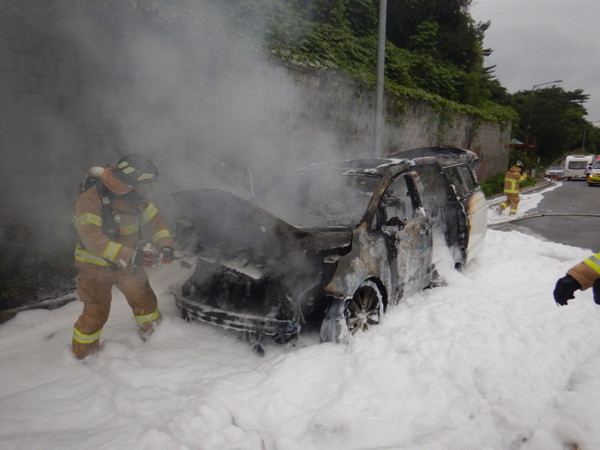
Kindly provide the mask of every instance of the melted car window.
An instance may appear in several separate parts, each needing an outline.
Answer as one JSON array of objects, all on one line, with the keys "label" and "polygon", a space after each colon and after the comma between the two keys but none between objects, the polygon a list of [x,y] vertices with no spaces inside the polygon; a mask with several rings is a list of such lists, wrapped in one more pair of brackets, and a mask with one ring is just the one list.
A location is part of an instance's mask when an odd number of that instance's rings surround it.
[{"label": "melted car window", "polygon": [[445,173],[449,179],[455,190],[458,197],[462,198],[466,196],[468,192],[468,189],[460,175],[458,167],[454,166],[455,167],[448,167],[443,169]]},{"label": "melted car window", "polygon": [[472,172],[469,167],[460,164],[457,168],[461,176],[463,182],[466,189],[467,193],[471,193],[476,189],[477,185]]},{"label": "melted car window", "polygon": [[327,173],[314,173],[309,172],[294,175],[268,193],[266,197],[261,200],[261,206],[265,209],[289,223],[295,226],[303,228],[356,225],[360,222],[374,191],[380,180],[380,176],[370,176],[351,174]]},{"label": "melted car window", "polygon": [[388,221],[392,218],[396,217],[401,220],[405,220],[413,215],[413,208],[409,190],[407,184],[406,176],[399,176],[393,181],[384,194],[382,202],[386,212],[386,217]]}]

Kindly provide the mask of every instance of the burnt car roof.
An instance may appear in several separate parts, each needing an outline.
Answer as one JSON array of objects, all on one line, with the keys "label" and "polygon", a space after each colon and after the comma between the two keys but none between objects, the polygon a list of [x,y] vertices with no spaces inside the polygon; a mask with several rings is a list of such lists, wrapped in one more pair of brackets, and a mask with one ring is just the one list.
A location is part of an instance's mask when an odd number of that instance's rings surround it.
[{"label": "burnt car roof", "polygon": [[297,173],[331,173],[377,175],[381,176],[392,169],[392,175],[401,171],[410,170],[414,163],[434,161],[439,163],[442,167],[463,162],[475,163],[479,161],[479,156],[474,152],[470,150],[453,147],[424,147],[405,150],[401,149],[392,150],[388,157],[359,159],[317,164],[298,170]]},{"label": "burnt car roof", "polygon": [[297,171],[297,173],[331,173],[350,174],[359,174],[381,176],[390,171],[396,173],[412,169],[405,159],[395,158],[372,158],[370,159],[363,159],[349,160],[338,162],[315,164]]},{"label": "burnt car roof", "polygon": [[421,148],[409,149],[407,150],[397,149],[390,151],[390,156],[403,160],[407,159],[419,161],[420,160],[429,160],[438,162],[443,166],[465,162],[475,163],[479,160],[479,156],[474,152],[470,150],[453,147],[425,147]]}]

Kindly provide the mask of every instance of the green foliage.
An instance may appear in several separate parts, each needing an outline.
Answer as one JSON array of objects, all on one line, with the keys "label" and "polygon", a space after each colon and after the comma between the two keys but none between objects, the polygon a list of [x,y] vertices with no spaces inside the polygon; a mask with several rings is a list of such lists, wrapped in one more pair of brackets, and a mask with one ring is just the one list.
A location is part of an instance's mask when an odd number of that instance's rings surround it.
[{"label": "green foliage", "polygon": [[[238,38],[238,45],[262,50],[272,57],[298,66],[320,70],[339,70],[371,88],[375,86],[379,8],[380,0],[230,0],[219,2],[212,0],[30,0],[0,0],[0,6],[25,14],[33,8],[57,15],[67,8],[101,5],[118,10],[118,14],[138,14],[155,21],[170,23],[184,22],[189,25],[203,27],[224,23],[230,35]],[[491,68],[483,68],[483,56],[491,51],[481,47],[489,23],[475,23],[467,11],[472,0],[388,0],[385,82],[387,92],[401,102],[411,99],[425,101],[446,114],[465,113],[483,119],[507,123],[518,118],[503,95],[502,87],[491,76]]]},{"label": "green foliage", "polygon": [[[483,34],[489,24],[475,24],[468,13],[469,0],[429,0],[417,2],[408,0],[391,0],[388,4],[388,41],[386,45],[386,90],[399,98],[406,93],[410,99],[427,101],[435,107],[446,111],[467,113],[485,119],[507,123],[518,118],[509,105],[494,103],[494,94],[500,91],[498,83],[494,81],[482,64],[484,51],[482,47]],[[306,68],[340,70],[369,87],[375,87],[379,0],[232,0],[228,3],[227,14],[239,36],[258,38],[265,36],[264,47],[268,55]],[[240,20],[239,17],[248,17],[251,10],[258,11],[262,19],[260,29],[254,28],[255,20]]]},{"label": "green foliage", "polygon": [[582,90],[566,91],[559,87],[550,87],[545,89],[516,92],[512,97],[512,107],[520,114],[520,119],[513,128],[514,135],[524,142],[528,141],[537,143],[537,156],[541,158],[543,164],[549,164],[562,155],[572,151],[581,151],[581,146],[585,145],[585,151],[595,153],[600,150],[600,137],[597,129],[585,119],[586,110],[583,106],[590,96],[584,94]]},{"label": "green foliage", "polygon": [[489,198],[490,197],[497,194],[501,194],[503,190],[505,172],[497,172],[496,174],[480,182],[480,185],[485,196]]}]

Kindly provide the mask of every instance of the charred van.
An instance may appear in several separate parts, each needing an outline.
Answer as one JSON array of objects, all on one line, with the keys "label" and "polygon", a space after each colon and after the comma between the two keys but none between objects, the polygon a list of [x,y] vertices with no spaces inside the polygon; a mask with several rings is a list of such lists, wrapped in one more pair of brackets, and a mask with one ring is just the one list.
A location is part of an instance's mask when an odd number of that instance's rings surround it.
[{"label": "charred van", "polygon": [[410,295],[430,285],[435,273],[432,261],[433,233],[438,229],[459,268],[473,259],[482,246],[486,227],[485,200],[472,169],[478,157],[472,152],[451,148],[427,148],[399,152],[389,158],[357,160],[311,166],[291,174],[281,185],[255,203],[251,203],[224,191],[200,189],[180,192],[174,195],[181,206],[178,235],[181,246],[197,260],[195,271],[175,297],[184,317],[247,333],[259,340],[268,335],[280,343],[296,337],[302,329],[319,329],[323,341],[343,341],[349,335],[379,323],[385,310]]}]

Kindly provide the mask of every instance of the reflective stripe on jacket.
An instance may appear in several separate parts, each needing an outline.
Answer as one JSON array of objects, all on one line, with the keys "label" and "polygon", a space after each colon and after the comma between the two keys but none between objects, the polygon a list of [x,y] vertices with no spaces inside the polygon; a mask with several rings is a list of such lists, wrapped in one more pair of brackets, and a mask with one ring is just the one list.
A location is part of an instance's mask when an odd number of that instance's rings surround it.
[{"label": "reflective stripe on jacket", "polygon": [[504,182],[503,194],[520,194],[520,185],[527,177],[525,174],[521,175],[521,171],[519,167],[513,165],[505,175]]},{"label": "reflective stripe on jacket", "polygon": [[102,216],[102,201],[96,185],[80,195],[76,201],[73,222],[77,231],[80,241],[75,250],[75,258],[77,263],[87,263],[105,267],[110,266],[124,267],[129,264],[138,244],[140,237],[140,233],[146,229],[151,242],[158,248],[166,246],[174,246],[173,240],[166,224],[153,204],[129,194],[114,197],[111,201],[111,206],[119,226],[119,232],[118,237],[112,239],[104,234],[102,227],[104,220]]},{"label": "reflective stripe on jacket", "polygon": [[585,290],[592,286],[595,280],[600,277],[600,253],[596,253],[587,258],[567,271],[567,274],[576,279],[581,285],[581,290]]}]

